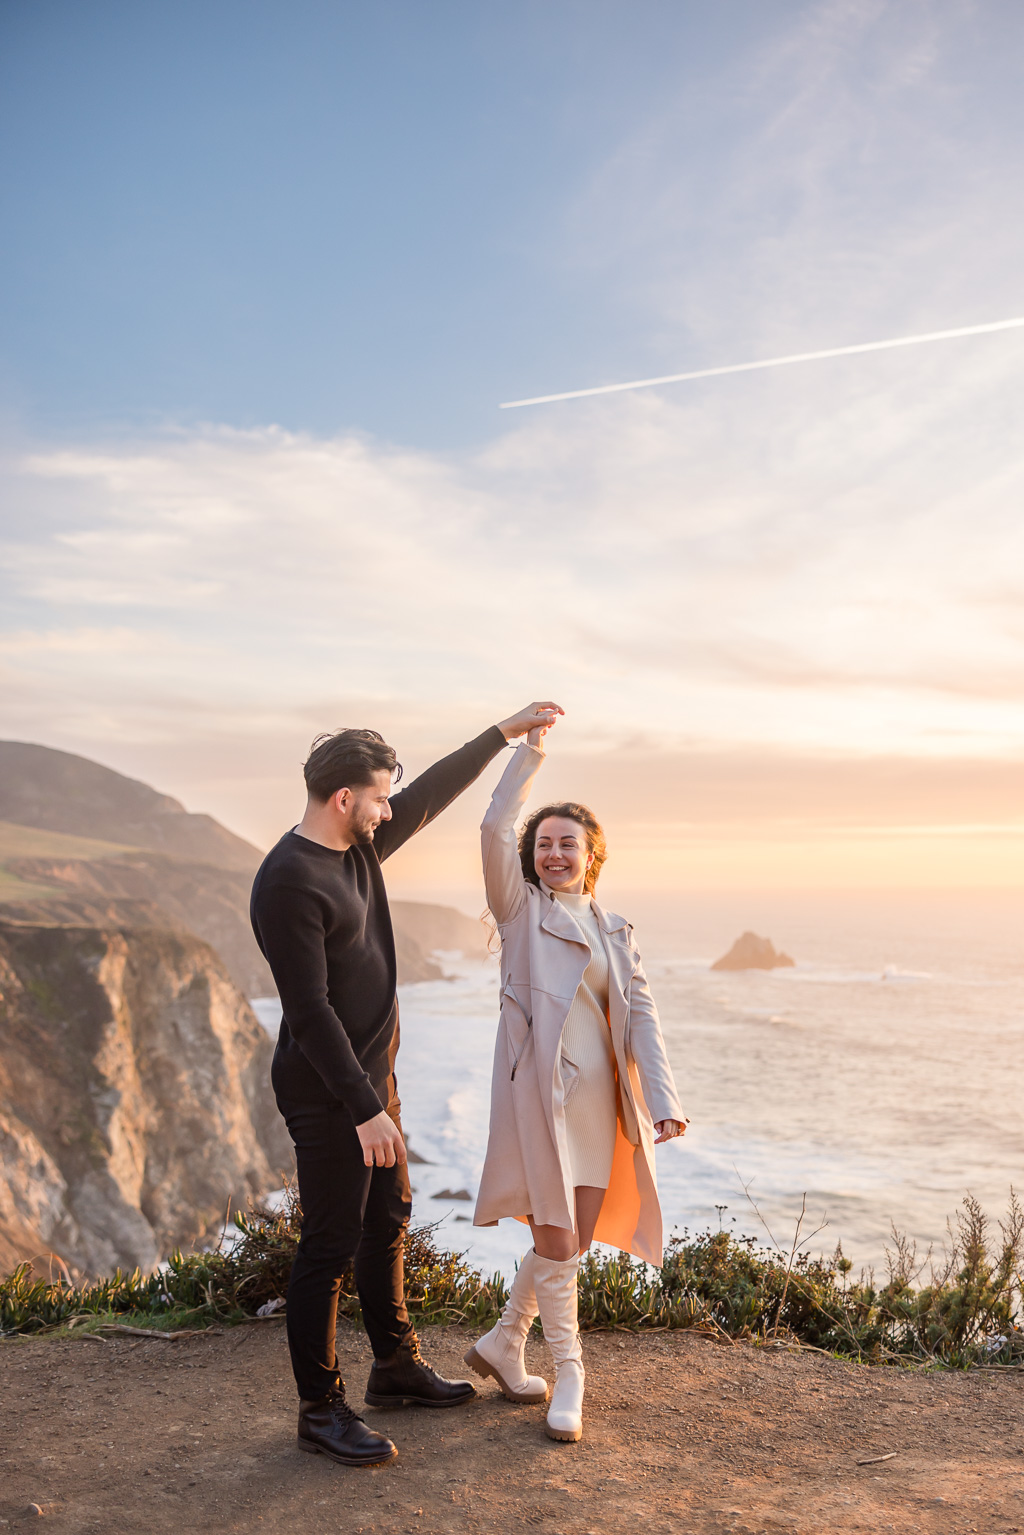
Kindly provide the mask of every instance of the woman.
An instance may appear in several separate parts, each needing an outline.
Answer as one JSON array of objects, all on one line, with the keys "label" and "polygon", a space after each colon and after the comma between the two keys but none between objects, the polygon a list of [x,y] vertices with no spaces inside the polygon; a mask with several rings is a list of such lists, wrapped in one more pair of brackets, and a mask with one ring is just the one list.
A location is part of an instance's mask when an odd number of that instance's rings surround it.
[{"label": "woman", "polygon": [[489,1140],[473,1224],[486,1226],[510,1215],[529,1222],[534,1241],[517,1272],[500,1321],[464,1357],[479,1374],[493,1377],[508,1398],[525,1402],[547,1400],[547,1382],[525,1372],[524,1343],[538,1310],[557,1372],[545,1429],[553,1439],[575,1441],[581,1438],[584,1377],[577,1316],[579,1258],[595,1238],[658,1265],[662,1258],[662,1223],[656,1188],[653,1145],[681,1136],[686,1124],[666,1056],[658,1017],[628,922],[600,908],[592,895],[606,854],[604,834],[590,810],[579,804],[549,805],[529,816],[517,841],[514,828],[542,762],[544,729],[535,729],[515,752],[495,791],[481,829],[486,896],[501,936],[501,1011],[494,1062]]}]

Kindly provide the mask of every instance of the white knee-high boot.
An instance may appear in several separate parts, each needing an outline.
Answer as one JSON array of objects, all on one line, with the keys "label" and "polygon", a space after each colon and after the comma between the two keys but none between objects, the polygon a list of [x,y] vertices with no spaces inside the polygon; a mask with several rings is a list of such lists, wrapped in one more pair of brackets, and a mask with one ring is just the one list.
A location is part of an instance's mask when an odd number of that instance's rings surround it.
[{"label": "white knee-high boot", "polygon": [[582,1434],[582,1409],[585,1377],[578,1327],[578,1295],[577,1282],[579,1259],[577,1255],[562,1262],[537,1256],[534,1265],[536,1296],[544,1333],[554,1360],[556,1377],[546,1421],[546,1432],[553,1440],[578,1441]]},{"label": "white knee-high boot", "polygon": [[515,1402],[530,1403],[545,1401],[548,1395],[547,1380],[527,1374],[525,1366],[525,1342],[538,1309],[535,1290],[534,1265],[538,1260],[532,1247],[521,1262],[512,1284],[508,1300],[499,1321],[464,1355],[464,1362],[480,1375],[493,1378],[507,1399]]}]

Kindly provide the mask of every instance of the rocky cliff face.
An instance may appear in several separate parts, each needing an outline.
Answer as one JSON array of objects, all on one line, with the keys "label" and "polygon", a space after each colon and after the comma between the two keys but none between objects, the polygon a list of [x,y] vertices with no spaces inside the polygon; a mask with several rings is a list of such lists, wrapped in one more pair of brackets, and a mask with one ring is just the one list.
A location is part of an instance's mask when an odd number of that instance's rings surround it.
[{"label": "rocky cliff face", "polygon": [[436,951],[459,951],[467,958],[482,959],[488,956],[488,932],[480,918],[471,918],[451,907],[434,904],[396,900],[389,902],[396,934],[415,943],[424,954],[430,954]]},{"label": "rocky cliff face", "polygon": [[227,1203],[263,1193],[291,1166],[291,1147],[272,1098],[268,1077],[272,1045],[211,948],[190,934],[165,928],[38,925],[0,922],[0,1269],[51,1250],[83,1273],[106,1273],[118,1266],[150,1268],[175,1245],[188,1243],[221,1219]]},{"label": "rocky cliff face", "polygon": [[61,920],[120,923],[131,902],[144,902],[162,912],[165,925],[188,929],[214,948],[245,997],[268,995],[275,989],[271,973],[253,938],[248,911],[252,875],[248,872],[189,863],[157,854],[126,852],[121,855],[90,859],[27,857],[8,859],[5,868],[33,887],[54,887],[55,897],[18,906],[18,916],[46,921],[59,910]]},{"label": "rocky cliff face", "polygon": [[[26,922],[102,925],[161,925],[194,933],[214,948],[245,997],[272,996],[276,990],[270,969],[255,943],[249,919],[250,875],[240,871],[190,864],[156,854],[126,851],[123,855],[88,859],[41,857],[16,857],[3,860],[3,868],[37,893],[29,901],[8,897],[0,908],[7,916]],[[459,951],[472,958],[486,956],[486,934],[481,923],[447,906],[395,901],[392,906],[399,984],[440,979],[444,972],[431,956],[434,950]]]}]

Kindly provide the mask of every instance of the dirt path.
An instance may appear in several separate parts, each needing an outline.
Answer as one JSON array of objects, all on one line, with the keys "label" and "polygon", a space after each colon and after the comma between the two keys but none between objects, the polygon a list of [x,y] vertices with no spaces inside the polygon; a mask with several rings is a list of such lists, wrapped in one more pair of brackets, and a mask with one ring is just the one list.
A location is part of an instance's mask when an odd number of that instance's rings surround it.
[{"label": "dirt path", "polygon": [[[283,1329],[277,1322],[174,1343],[68,1340],[13,1340],[0,1343],[0,1527],[40,1527],[37,1504],[53,1534],[251,1531],[380,1535],[384,1533],[548,1530],[552,1535],[750,1532],[1024,1531],[1024,1375],[953,1375],[874,1370],[808,1354],[786,1355],[712,1343],[684,1333],[652,1335],[592,1334],[584,1338],[589,1393],[583,1443],[556,1445],[542,1435],[540,1409],[509,1405],[486,1384],[475,1402],[457,1411],[366,1412],[399,1443],[399,1460],[376,1470],[351,1471],[294,1449],[292,1389]],[[424,1331],[424,1354],[450,1373],[458,1373],[469,1336],[454,1328]],[[352,1397],[360,1396],[370,1358],[363,1334],[345,1326],[338,1346]],[[531,1344],[534,1367],[544,1369],[547,1349]],[[895,1458],[862,1467],[856,1462],[893,1451]]]}]

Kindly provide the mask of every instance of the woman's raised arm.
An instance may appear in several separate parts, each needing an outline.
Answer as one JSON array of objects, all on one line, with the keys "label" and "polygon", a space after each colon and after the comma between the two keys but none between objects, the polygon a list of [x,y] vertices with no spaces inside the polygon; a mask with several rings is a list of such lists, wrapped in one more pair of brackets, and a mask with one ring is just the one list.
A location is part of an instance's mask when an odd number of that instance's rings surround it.
[{"label": "woman's raised arm", "polygon": [[503,924],[515,919],[527,899],[514,826],[525,804],[534,778],[544,760],[545,753],[541,747],[524,743],[517,747],[496,787],[481,827],[483,871],[487,903],[497,922]]}]

